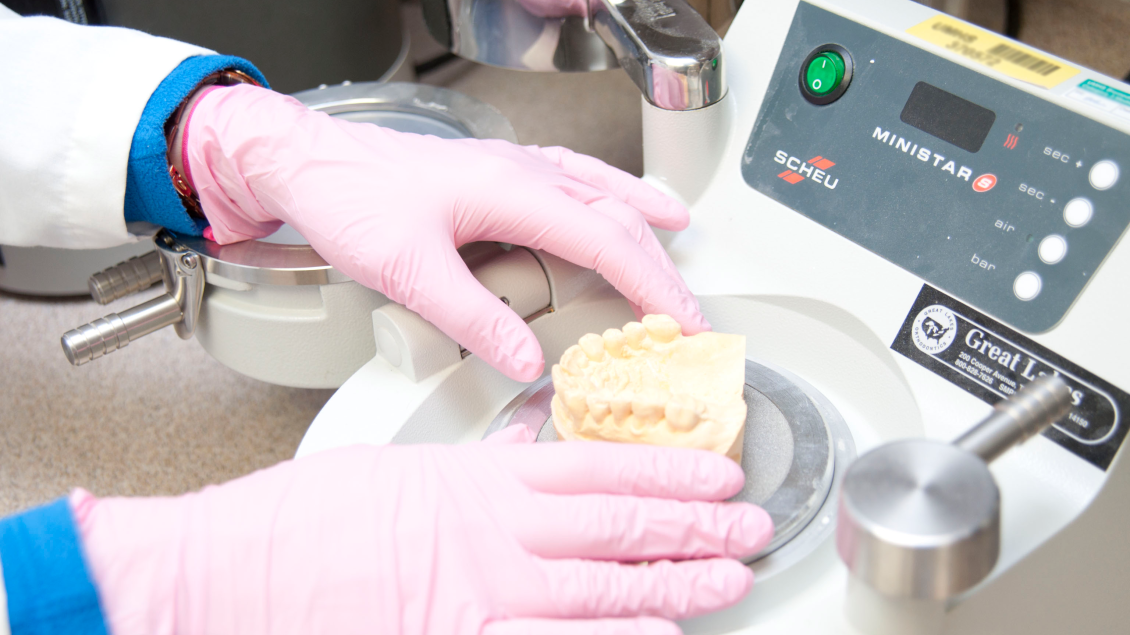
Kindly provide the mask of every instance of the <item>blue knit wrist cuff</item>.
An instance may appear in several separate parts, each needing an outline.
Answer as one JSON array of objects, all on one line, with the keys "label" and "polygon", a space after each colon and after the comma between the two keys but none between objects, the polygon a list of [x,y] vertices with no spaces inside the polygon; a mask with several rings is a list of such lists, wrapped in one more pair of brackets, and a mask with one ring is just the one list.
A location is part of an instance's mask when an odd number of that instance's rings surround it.
[{"label": "blue knit wrist cuff", "polygon": [[206,221],[189,216],[168,175],[167,145],[164,133],[164,124],[176,108],[199,84],[206,76],[221,70],[237,70],[245,72],[264,85],[269,86],[262,74],[249,62],[238,57],[214,55],[187,58],[182,62],[161,82],[148,101],[133,137],[129,156],[124,209],[126,222],[145,221],[182,233],[199,236],[207,225]]},{"label": "blue knit wrist cuff", "polygon": [[67,499],[61,499],[53,503],[0,520],[0,559],[3,563],[3,579],[8,598],[8,617],[12,635],[44,635],[64,633],[78,635],[103,635],[107,633],[96,590],[84,562],[77,532]]}]

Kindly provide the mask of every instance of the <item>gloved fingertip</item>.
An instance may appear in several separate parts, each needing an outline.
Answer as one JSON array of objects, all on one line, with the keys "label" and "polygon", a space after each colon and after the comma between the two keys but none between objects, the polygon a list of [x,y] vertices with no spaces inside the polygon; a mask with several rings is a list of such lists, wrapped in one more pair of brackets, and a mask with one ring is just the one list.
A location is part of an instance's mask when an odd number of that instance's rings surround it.
[{"label": "gloved fingertip", "polygon": [[211,225],[205,227],[202,233],[203,237],[207,240],[212,242],[216,242],[213,230]]},{"label": "gloved fingertip", "polygon": [[508,332],[500,338],[496,338],[480,340],[476,348],[492,366],[510,378],[522,382],[532,382],[544,372],[545,362],[540,344],[528,325],[521,322],[511,310],[504,308],[503,322],[511,322],[506,327]]},{"label": "gloved fingertip", "polygon": [[731,537],[733,542],[728,546],[730,551],[735,557],[742,558],[751,556],[759,552],[768,545],[774,534],[774,525],[770,516],[762,508],[748,504],[740,504],[741,514],[737,526],[738,530],[737,535]]},{"label": "gloved fingertip", "polygon": [[704,568],[699,570],[696,582],[698,608],[692,614],[715,611],[730,607],[747,595],[753,586],[753,573],[749,568],[736,559],[724,558],[694,561]]},{"label": "gloved fingertip", "polygon": [[688,215],[685,213],[665,213],[661,214],[651,213],[646,213],[645,216],[649,225],[654,228],[667,231],[677,232],[685,230],[689,225],[690,220]]},{"label": "gloved fingertip", "polygon": [[752,589],[754,580],[752,570],[735,559],[720,558],[710,561],[710,578],[716,586],[716,593],[715,597],[719,604],[714,610],[733,604],[742,598]]},{"label": "gloved fingertip", "polygon": [[688,210],[680,204],[672,200],[668,199],[670,204],[663,217],[656,222],[650,223],[654,226],[661,229],[671,231],[683,231],[690,225],[690,216]]},{"label": "gloved fingertip", "polygon": [[706,318],[700,314],[699,317],[699,326],[700,332],[712,331],[712,326]]},{"label": "gloved fingertip", "polygon": [[636,318],[636,321],[642,321],[642,319],[646,313],[643,308],[639,305],[629,300],[628,303],[634,314]]},{"label": "gloved fingertip", "polygon": [[731,561],[735,566],[731,566],[729,575],[731,588],[734,593],[734,603],[749,593],[753,586],[754,582],[754,575],[751,569],[738,561]]},{"label": "gloved fingertip", "polygon": [[720,489],[724,497],[728,498],[733,496],[740,492],[745,485],[746,477],[744,472],[740,465],[728,457],[724,457],[714,454],[724,459],[719,469],[720,474],[717,479],[720,484]]},{"label": "gloved fingertip", "polygon": [[520,382],[531,382],[539,378],[544,370],[545,363],[544,358],[540,357],[535,361],[525,361],[514,358],[507,359],[499,369],[510,378]]},{"label": "gloved fingertip", "polygon": [[683,334],[689,336],[704,332],[712,331],[712,326],[701,313],[695,311],[689,318],[685,319],[681,322],[683,329]]},{"label": "gloved fingertip", "polygon": [[712,330],[712,326],[702,313],[699,305],[697,299],[692,296],[691,299],[693,309],[692,313],[693,319],[695,322],[695,327],[699,332],[710,331]]}]

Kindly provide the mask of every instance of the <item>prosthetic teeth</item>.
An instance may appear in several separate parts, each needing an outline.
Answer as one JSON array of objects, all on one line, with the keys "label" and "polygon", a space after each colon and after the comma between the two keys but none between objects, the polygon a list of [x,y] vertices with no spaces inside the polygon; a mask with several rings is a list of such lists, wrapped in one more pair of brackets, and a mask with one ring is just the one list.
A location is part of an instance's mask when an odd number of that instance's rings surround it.
[{"label": "prosthetic teeth", "polygon": [[605,349],[612,357],[619,358],[623,358],[627,353],[628,342],[627,338],[623,332],[617,329],[608,329],[602,334],[603,345]]},{"label": "prosthetic teeth", "polygon": [[643,325],[646,330],[648,335],[656,342],[665,343],[670,342],[677,337],[681,335],[681,327],[675,320],[665,315],[646,315],[642,320]]},{"label": "prosthetic teeth", "polygon": [[649,335],[641,322],[631,322],[626,324],[623,330],[628,346],[637,350],[643,347],[643,341]]},{"label": "prosthetic teeth", "polygon": [[677,395],[665,404],[665,417],[668,423],[672,428],[684,431],[692,429],[699,422],[702,412],[702,405],[697,403],[695,399],[686,395]]},{"label": "prosthetic teeth", "polygon": [[595,334],[587,334],[580,339],[579,345],[587,357],[592,361],[601,361],[605,356],[604,338]]},{"label": "prosthetic teeth", "polygon": [[747,405],[743,399],[745,336],[709,333],[683,337],[680,325],[667,315],[646,315],[641,322],[630,322],[621,329],[607,329],[602,335],[588,334],[567,350],[551,372],[556,394],[552,402],[553,419],[559,438],[566,440],[599,440],[642,443],[706,449],[723,454],[740,463]]},{"label": "prosthetic teeth", "polygon": [[[615,423],[622,424],[626,418],[632,415],[632,402],[631,395],[620,395],[610,400],[610,409]],[[599,421],[604,422],[604,420]]]}]

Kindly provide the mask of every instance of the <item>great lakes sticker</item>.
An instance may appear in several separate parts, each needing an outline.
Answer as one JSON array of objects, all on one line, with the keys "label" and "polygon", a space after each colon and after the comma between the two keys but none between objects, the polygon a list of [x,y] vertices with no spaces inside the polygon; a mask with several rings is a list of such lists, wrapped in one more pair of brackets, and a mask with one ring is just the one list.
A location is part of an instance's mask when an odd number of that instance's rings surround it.
[{"label": "great lakes sticker", "polygon": [[1013,394],[1027,383],[1042,375],[1059,374],[1072,388],[1072,411],[1045,431],[1045,436],[1101,469],[1106,471],[1126,436],[1127,424],[1122,418],[1130,409],[1130,396],[1092,373],[970,307],[925,284],[892,344],[892,349],[986,402],[993,404]]}]

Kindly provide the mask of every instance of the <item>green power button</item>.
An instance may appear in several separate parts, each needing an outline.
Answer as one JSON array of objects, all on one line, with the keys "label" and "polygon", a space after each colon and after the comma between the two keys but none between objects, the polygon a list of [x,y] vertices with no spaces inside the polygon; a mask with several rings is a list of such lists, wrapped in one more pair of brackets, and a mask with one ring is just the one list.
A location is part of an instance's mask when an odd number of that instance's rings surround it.
[{"label": "green power button", "polygon": [[821,96],[832,92],[840,85],[845,73],[845,64],[843,58],[837,53],[833,51],[824,51],[812,59],[805,72],[805,86],[814,95]]}]

